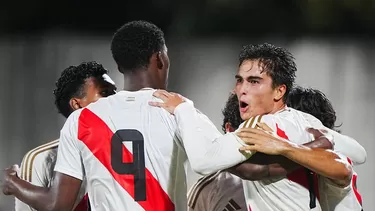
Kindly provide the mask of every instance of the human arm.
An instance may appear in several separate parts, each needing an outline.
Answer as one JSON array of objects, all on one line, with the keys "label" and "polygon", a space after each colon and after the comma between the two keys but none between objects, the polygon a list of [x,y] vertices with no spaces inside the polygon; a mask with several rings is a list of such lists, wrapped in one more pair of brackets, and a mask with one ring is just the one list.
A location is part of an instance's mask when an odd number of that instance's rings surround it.
[{"label": "human arm", "polygon": [[192,102],[187,102],[180,96],[176,94],[172,94],[162,90],[160,90],[154,93],[154,96],[159,98],[164,101],[149,103],[154,106],[158,106],[163,108],[175,115],[176,124],[184,146],[187,155],[192,168],[196,172],[202,174],[209,174],[224,169],[228,168],[244,161],[252,155],[252,153],[242,153],[237,150],[245,144],[233,133],[229,133],[223,136],[209,119],[204,115],[195,109]]},{"label": "human arm", "polygon": [[[302,166],[290,160],[285,157],[278,155],[269,155],[261,153],[256,153],[248,160],[229,169],[228,170],[229,172],[238,176],[246,180],[253,180],[251,181],[273,178],[282,177]],[[310,128],[308,131],[314,136],[315,140],[304,144],[306,146],[311,148],[315,148],[332,149],[332,145],[330,141],[318,130]],[[272,129],[263,123],[258,123],[257,125],[261,129],[272,132]]]},{"label": "human arm", "polygon": [[336,131],[333,130],[326,127],[315,117],[309,114],[302,112],[305,118],[311,125],[314,128],[327,130],[329,133],[333,135],[334,143],[334,151],[343,155],[349,158],[355,164],[362,164],[366,162],[367,154],[367,153],[363,146],[362,146],[354,139],[345,135],[341,134]]},{"label": "human arm", "polygon": [[315,148],[314,149],[301,145],[296,144],[280,138],[262,130],[250,128],[241,129],[238,135],[243,140],[250,145],[245,147],[246,149],[273,155],[281,155],[325,177],[329,178],[338,185],[345,186],[349,184],[352,176],[352,167],[345,162],[336,154],[332,151],[323,149]]},{"label": "human arm", "polygon": [[21,201],[37,210],[42,211],[53,211],[57,210],[62,211],[71,211],[73,207],[79,188],[81,184],[81,181],[75,178],[56,172],[54,180],[50,188],[42,187],[34,185],[23,180],[12,174],[14,171],[14,169],[9,169],[5,172],[6,174],[4,180],[3,193],[6,195],[13,195]]},{"label": "human arm", "polygon": [[81,183],[83,176],[83,169],[80,154],[77,145],[76,134],[74,134],[74,129],[75,127],[74,120],[69,117],[62,130],[61,131],[60,141],[55,169],[56,171],[51,183],[50,187],[39,187],[31,184],[19,178],[13,173],[12,169],[6,171],[3,193],[7,195],[13,195],[25,203],[37,210],[42,211],[52,211],[56,210],[61,211],[71,211],[74,205]]},{"label": "human arm", "polygon": [[[54,146],[55,144],[53,141],[44,145],[38,147],[30,151],[25,155],[23,159],[20,167],[20,171],[19,175],[20,179],[24,180],[36,186],[47,187],[48,183],[47,178],[51,179],[53,175],[46,175],[50,172],[46,168],[45,163],[47,152],[51,149],[50,146]],[[15,211],[27,211],[34,210],[28,205],[24,203],[17,198],[15,198]]]}]

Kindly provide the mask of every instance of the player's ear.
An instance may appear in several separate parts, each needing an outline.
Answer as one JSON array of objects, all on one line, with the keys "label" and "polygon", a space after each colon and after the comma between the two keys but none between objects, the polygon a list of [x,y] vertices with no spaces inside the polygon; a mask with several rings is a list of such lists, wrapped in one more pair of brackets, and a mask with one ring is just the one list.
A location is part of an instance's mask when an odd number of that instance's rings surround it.
[{"label": "player's ear", "polygon": [[81,108],[79,100],[80,102],[80,99],[75,98],[71,98],[69,102],[70,106],[73,110],[77,110]]},{"label": "player's ear", "polygon": [[228,121],[226,124],[225,122],[225,129],[227,133],[230,132],[234,132],[235,130]]},{"label": "player's ear", "polygon": [[286,92],[286,85],[282,84],[284,85],[277,86],[274,91],[274,100],[276,101],[280,101],[278,100],[282,99]]},{"label": "player's ear", "polygon": [[163,69],[164,65],[165,65],[164,62],[163,58],[162,57],[162,52],[160,51],[156,53],[156,60],[158,69]]}]

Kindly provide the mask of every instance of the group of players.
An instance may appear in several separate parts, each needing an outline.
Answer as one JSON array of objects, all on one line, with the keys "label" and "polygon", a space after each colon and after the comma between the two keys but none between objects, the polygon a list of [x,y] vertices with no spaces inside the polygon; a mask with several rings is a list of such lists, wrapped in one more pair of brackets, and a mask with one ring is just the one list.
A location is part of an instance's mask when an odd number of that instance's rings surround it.
[{"label": "group of players", "polygon": [[[165,91],[168,82],[169,60],[163,32],[156,26],[144,21],[134,21],[125,24],[114,34],[111,45],[112,54],[120,72],[124,75],[124,90],[116,93],[116,87],[103,66],[93,61],[64,69],[56,84],[55,103],[60,113],[67,117],[59,139],[36,148],[26,154],[19,169],[15,165],[5,171],[3,193],[16,196],[16,210],[91,210],[95,211],[132,210],[178,211],[189,210],[199,211],[246,210],[256,211],[293,210],[362,210],[362,202],[356,188],[356,175],[351,165],[365,163],[366,150],[353,139],[334,131],[336,116],[331,104],[324,94],[317,90],[294,87],[295,74],[297,70],[293,56],[285,49],[268,44],[246,45],[240,52],[234,92],[229,98],[223,112],[224,118],[223,129],[226,134],[222,135],[208,118],[194,107],[194,103],[178,94]],[[185,164],[187,160],[194,171],[204,176],[187,192]]]}]

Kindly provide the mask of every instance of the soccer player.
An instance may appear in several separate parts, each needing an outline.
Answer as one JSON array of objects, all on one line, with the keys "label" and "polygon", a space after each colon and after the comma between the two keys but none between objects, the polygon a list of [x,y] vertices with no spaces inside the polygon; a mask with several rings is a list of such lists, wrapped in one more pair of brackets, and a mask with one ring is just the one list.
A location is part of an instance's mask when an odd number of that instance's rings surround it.
[{"label": "soccer player", "polygon": [[148,102],[155,99],[153,95],[155,89],[166,89],[169,67],[169,60],[163,32],[156,25],[143,21],[135,21],[124,24],[114,35],[111,44],[112,55],[124,77],[125,90],[91,104],[85,108],[77,110],[70,115],[61,131],[54,178],[50,187],[46,188],[37,187],[17,178],[14,174],[14,169],[8,169],[5,174],[3,194],[12,194],[35,209],[40,210],[50,210],[71,211],[83,179],[87,178],[88,193],[90,201],[91,210],[96,211],[128,210],[135,211],[145,210],[150,211],[183,211],[187,209],[186,196],[186,176],[184,165],[186,158],[179,136],[174,117],[163,109],[148,106]]},{"label": "soccer player", "polygon": [[[97,101],[100,97],[106,97],[115,93],[116,88],[113,82],[107,74],[108,72],[102,65],[95,62],[88,62],[75,66],[71,66],[62,71],[60,78],[56,81],[56,89],[54,90],[55,102],[58,112],[67,118],[73,111],[86,106],[90,103]],[[59,143],[59,139],[37,147],[27,152],[23,159],[20,169],[20,178],[37,186],[46,187],[50,186],[56,161],[57,150]],[[83,184],[77,198],[75,206],[75,211],[79,211],[88,210],[88,206],[87,199],[82,200],[86,192],[85,184]],[[17,211],[26,211],[35,210],[16,198],[15,209]]]},{"label": "soccer player", "polygon": [[[227,211],[232,210],[247,211],[242,184],[242,179],[226,171],[220,171],[201,178],[193,185],[188,194],[188,211]],[[239,106],[237,97],[235,94],[231,94],[228,99],[222,112],[224,119],[223,118],[222,130],[226,133],[235,131],[242,122],[239,110]]]},{"label": "soccer player", "polygon": [[[225,171],[221,171],[201,178],[190,190],[188,196],[188,202],[189,210],[193,211],[218,210],[247,210],[242,185],[242,180],[238,177]],[[334,129],[334,125],[336,120],[336,115],[331,103],[321,91],[312,89],[307,89],[300,87],[296,87],[291,90],[287,99],[287,105],[291,107],[310,114],[318,118],[326,128]],[[223,111],[224,119],[222,127],[224,132],[232,132],[237,129],[242,121],[240,115],[237,96],[232,94],[229,98]],[[344,136],[340,140],[336,141],[335,148],[343,148],[342,153],[347,156],[351,156],[359,162],[365,161],[366,153],[362,146],[355,141],[348,137]],[[346,201],[349,201],[344,205],[349,208],[356,206],[361,203],[361,197],[356,189],[355,184],[356,175],[353,171],[353,178],[352,182],[353,190],[348,190],[349,194],[346,194],[345,200],[341,200],[341,204]],[[280,171],[273,173],[275,176],[285,176],[288,170],[284,172]],[[323,194],[341,197],[343,195],[321,193],[325,188],[320,188],[320,197]],[[335,206],[337,210],[343,210],[339,206]],[[322,177],[319,184],[324,185]],[[339,200],[327,200],[325,201],[336,202]],[[269,166],[271,172],[273,167]],[[351,204],[352,200],[358,198]],[[354,153],[351,151],[359,152],[361,153]],[[352,209],[356,211],[361,209]],[[324,201],[320,200],[321,204]],[[274,174],[279,173],[279,175]]]},{"label": "soccer player", "polygon": [[[286,107],[285,100],[294,82],[296,67],[292,55],[284,49],[269,44],[245,46],[240,55],[240,66],[237,74],[236,93],[239,100],[241,119],[249,119],[241,125],[246,129],[241,129],[239,133],[228,133],[223,136],[207,121],[202,121],[192,103],[186,100],[177,94],[167,92],[162,90],[154,93],[155,96],[163,100],[163,102],[151,102],[150,105],[162,107],[174,114],[182,137],[183,143],[193,170],[205,174],[209,174],[225,168],[229,168],[250,158],[249,162],[254,159],[258,153],[251,157],[255,152],[241,153],[237,150],[245,145],[240,138],[250,143],[246,135],[253,133],[258,121],[266,123],[279,135],[296,143],[283,148],[276,148],[272,151],[262,151],[269,153],[278,154],[333,180],[335,184],[344,186],[350,183],[352,170],[350,165],[333,152],[299,146],[312,140],[312,136],[305,129],[311,125],[300,112]],[[311,205],[309,189],[304,187],[303,182],[283,177],[273,179],[269,177],[269,167],[250,169],[244,163],[234,167],[231,171],[239,175],[249,173],[253,174],[261,181],[244,181],[245,196],[247,203],[254,210],[310,210],[315,207],[320,210],[319,202],[314,198]],[[273,156],[263,156],[261,161],[272,163]],[[332,139],[328,137],[322,138],[318,141],[327,142]],[[307,175],[304,170],[296,178],[302,178]],[[265,150],[273,149],[268,146]],[[324,163],[319,162],[324,159]]]}]

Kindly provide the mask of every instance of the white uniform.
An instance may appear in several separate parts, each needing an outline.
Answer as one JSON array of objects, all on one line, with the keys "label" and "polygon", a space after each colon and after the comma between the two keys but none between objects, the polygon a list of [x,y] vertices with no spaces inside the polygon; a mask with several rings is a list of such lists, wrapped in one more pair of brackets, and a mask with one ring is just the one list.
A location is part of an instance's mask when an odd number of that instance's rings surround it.
[{"label": "white uniform", "polygon": [[[192,169],[202,174],[210,174],[222,169],[226,169],[244,161],[254,153],[250,152],[242,154],[238,149],[244,143],[233,133],[228,133],[223,136],[218,130],[206,121],[202,121],[193,106],[188,103],[184,103],[175,108],[175,115],[185,147],[188,156],[192,166]],[[309,191],[303,181],[299,181],[292,178],[280,178],[278,179],[255,181],[244,181],[243,184],[247,206],[251,205],[253,211],[264,211],[283,210],[292,211],[310,210],[309,204],[310,200]],[[285,109],[273,115],[265,115],[260,119],[270,126],[278,135],[298,144],[303,144],[312,140],[312,136],[305,130],[309,125],[304,117],[293,109]],[[256,123],[261,117],[256,117],[243,123],[244,127],[255,127]],[[305,171],[296,173],[296,178],[302,178],[306,176]],[[319,202],[315,198],[316,210],[321,210]]]},{"label": "white uniform", "polygon": [[241,211],[247,211],[248,209],[246,206],[242,184],[242,179],[236,176],[225,171],[219,171],[219,172],[209,175],[199,179],[197,183],[193,185],[188,194],[188,206],[189,211],[232,211],[236,210]]},{"label": "white uniform", "polygon": [[186,160],[186,155],[179,140],[174,117],[163,109],[149,106],[147,102],[157,99],[152,96],[154,90],[146,89],[135,92],[121,91],[114,95],[101,99],[81,110],[76,111],[71,114],[61,131],[60,143],[57,162],[55,170],[79,179],[87,177],[91,211],[103,211],[126,210],[137,211],[141,210],[158,211],[186,210],[186,178],[184,164]]},{"label": "white uniform", "polygon": [[[188,195],[188,202],[189,210],[193,211],[224,210],[247,210],[243,191],[242,180],[236,176],[226,172],[219,172],[201,178],[197,183],[193,185]],[[351,187],[340,188],[336,186],[332,186],[332,182],[328,179],[323,177],[319,177],[319,191],[321,198],[320,202],[324,204],[323,210],[328,211],[332,209],[324,209],[328,206],[333,207],[333,202],[340,202],[338,206],[336,206],[336,210],[346,210],[341,207],[354,207],[358,208],[360,197],[354,186],[356,176],[354,174]],[[343,151],[347,152],[350,148],[357,152],[362,152],[363,147],[356,142],[355,140],[326,128],[330,133],[334,135],[335,146]],[[323,126],[321,122],[316,118],[308,114],[295,110],[303,115],[313,128],[322,128]],[[365,150],[364,153],[359,153],[354,156],[354,159],[357,159],[357,163],[361,163],[365,159],[366,155]],[[328,200],[327,197],[336,197],[336,200]],[[332,187],[335,189],[327,189],[327,187]],[[340,193],[342,194],[331,195],[334,193]],[[331,201],[330,205],[325,203]],[[325,185],[326,180],[330,181]],[[350,194],[343,195],[344,192]],[[344,196],[343,200],[338,200]],[[351,151],[349,155],[353,154]]]},{"label": "white uniform", "polygon": [[[56,161],[57,150],[59,143],[58,139],[35,148],[26,153],[21,164],[20,171],[19,175],[21,179],[25,180],[37,186],[45,187],[49,187],[53,176],[53,172]],[[76,202],[75,207],[76,207],[75,211],[82,211],[87,210],[88,206],[87,202],[88,203],[87,199],[83,198],[86,192],[85,185],[83,184]],[[29,206],[16,198],[15,199],[15,211],[29,211],[34,209]]]},{"label": "white uniform", "polygon": [[[361,197],[356,189],[356,172],[353,173],[353,178],[348,186],[344,187],[339,187],[329,179],[325,177],[320,176],[318,177],[319,185],[319,192],[321,205],[323,210],[328,211],[361,211],[362,209],[361,201]],[[345,156],[339,154],[343,161],[347,161]]]}]

